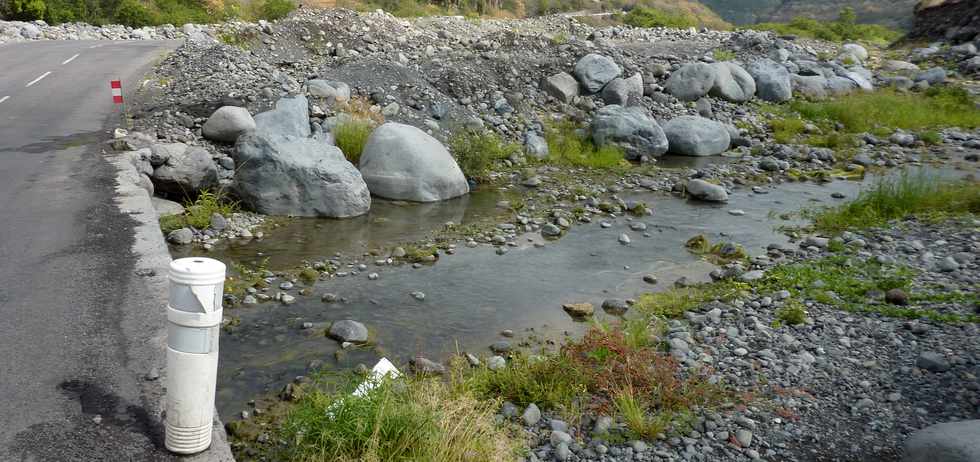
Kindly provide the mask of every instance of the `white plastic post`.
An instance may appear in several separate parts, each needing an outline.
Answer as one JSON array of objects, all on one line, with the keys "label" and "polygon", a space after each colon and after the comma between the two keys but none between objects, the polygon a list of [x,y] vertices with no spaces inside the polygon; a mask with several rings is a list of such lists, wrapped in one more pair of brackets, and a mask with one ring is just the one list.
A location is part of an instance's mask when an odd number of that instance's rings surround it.
[{"label": "white plastic post", "polygon": [[170,291],[167,311],[168,323],[166,418],[165,431],[165,445],[168,450],[180,454],[195,454],[208,448],[211,443],[218,357],[218,341],[222,312],[223,285],[226,269],[224,264],[214,259],[193,257],[174,260],[169,267]]}]

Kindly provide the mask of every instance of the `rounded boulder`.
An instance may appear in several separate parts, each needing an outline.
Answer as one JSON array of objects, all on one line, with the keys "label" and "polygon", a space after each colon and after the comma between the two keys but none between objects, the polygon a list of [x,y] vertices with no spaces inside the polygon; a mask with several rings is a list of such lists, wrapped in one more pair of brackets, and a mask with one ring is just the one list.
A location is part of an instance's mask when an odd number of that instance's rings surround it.
[{"label": "rounded boulder", "polygon": [[234,143],[241,134],[250,131],[255,130],[256,124],[250,113],[245,108],[233,106],[223,106],[214,112],[208,119],[202,127],[202,135],[207,139],[227,143]]},{"label": "rounded boulder", "polygon": [[433,202],[449,199],[467,194],[469,187],[465,177],[455,160],[440,142],[416,127],[390,122],[375,129],[368,138],[360,158],[360,171],[371,193],[382,198],[420,202]]},{"label": "rounded boulder", "polygon": [[681,116],[664,123],[663,129],[669,143],[669,153],[688,156],[709,156],[719,154],[726,151],[730,147],[731,137],[726,126],[718,122],[698,116]]}]

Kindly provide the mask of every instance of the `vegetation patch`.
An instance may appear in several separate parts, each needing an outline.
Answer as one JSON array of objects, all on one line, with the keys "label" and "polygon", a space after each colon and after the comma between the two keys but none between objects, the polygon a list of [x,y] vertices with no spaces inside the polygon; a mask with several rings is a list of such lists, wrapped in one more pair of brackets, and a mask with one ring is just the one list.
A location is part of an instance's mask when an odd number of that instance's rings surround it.
[{"label": "vegetation patch", "polygon": [[202,190],[195,200],[184,202],[185,214],[161,216],[159,222],[161,230],[165,235],[179,228],[191,227],[201,230],[210,227],[212,215],[217,214],[227,217],[240,210],[238,202],[231,201],[220,191],[215,193],[208,190]]},{"label": "vegetation patch", "polygon": [[711,244],[706,236],[700,234],[693,237],[686,242],[685,246],[689,251],[702,256],[716,264],[724,264],[747,259],[748,255],[745,249],[741,245],[729,242]]},{"label": "vegetation patch", "polygon": [[434,462],[455,460],[516,461],[521,443],[508,429],[497,424],[493,418],[500,403],[495,400],[480,400],[467,388],[458,383],[429,378],[386,379],[379,382],[375,388],[360,398],[350,395],[359,383],[359,377],[339,386],[329,383],[315,383],[298,400],[295,406],[288,414],[279,434],[287,444],[274,450],[271,460],[298,461],[329,460],[352,461],[419,461]]},{"label": "vegetation patch", "polygon": [[632,308],[642,314],[665,318],[681,318],[684,312],[693,310],[705,303],[715,300],[727,300],[733,298],[744,288],[742,284],[731,282],[720,282],[711,284],[703,284],[690,287],[672,288],[665,291],[642,294]]},{"label": "vegetation patch", "polygon": [[521,152],[521,146],[516,143],[503,141],[501,137],[490,131],[481,131],[463,130],[454,134],[449,141],[449,147],[458,164],[466,177],[478,182],[488,182],[493,166],[499,161]]},{"label": "vegetation patch", "polygon": [[847,7],[841,10],[837,20],[832,22],[820,21],[806,17],[797,17],[786,23],[760,23],[746,27],[755,30],[769,30],[781,35],[795,35],[801,37],[818,39],[836,42],[851,41],[862,41],[880,45],[885,45],[895,41],[903,36],[903,32],[876,24],[858,24],[856,15],[853,8]]},{"label": "vegetation patch", "polygon": [[595,168],[600,169],[629,168],[630,164],[624,159],[624,153],[620,148],[610,145],[598,147],[589,139],[579,132],[579,128],[569,122],[563,122],[546,130],[545,136],[549,149],[549,162],[560,165]]},{"label": "vegetation patch", "polygon": [[753,285],[760,291],[769,293],[787,289],[793,295],[849,311],[877,313],[886,316],[911,319],[928,319],[940,322],[980,322],[978,315],[964,315],[953,313],[940,313],[933,309],[890,305],[880,302],[886,291],[897,288],[910,293],[915,272],[908,267],[896,265],[883,265],[873,261],[866,261],[846,256],[831,256],[820,259],[781,266],[769,271],[763,279]]},{"label": "vegetation patch", "polygon": [[887,89],[883,89],[873,92],[858,92],[844,97],[822,101],[807,101],[795,100],[790,103],[789,107],[804,118],[815,121],[833,124],[838,122],[843,125],[845,131],[850,133],[873,132],[889,132],[894,129],[921,131],[951,126],[969,129],[980,127],[980,111],[967,91],[957,87],[934,87],[923,93],[903,93]]},{"label": "vegetation patch", "polygon": [[373,121],[366,119],[352,117],[341,120],[334,128],[333,133],[336,145],[344,154],[349,161],[356,166],[359,162],[360,157],[366,144],[367,140],[376,126]]},{"label": "vegetation patch", "polygon": [[635,7],[626,14],[622,19],[623,23],[634,27],[645,28],[664,27],[685,29],[699,26],[700,22],[697,17],[692,14],[684,12],[676,12],[668,11],[656,8],[644,7]]},{"label": "vegetation patch", "polygon": [[261,19],[273,20],[283,18],[296,7],[291,0],[260,0],[243,5],[236,0],[219,0],[215,1],[193,0],[92,0],[88,1],[70,0],[11,0],[7,2],[0,2],[0,15],[10,19],[29,21],[43,20],[52,25],[71,22],[83,22],[95,25],[116,24],[138,27],[168,24],[179,26],[187,23],[206,24],[235,19],[254,21]]},{"label": "vegetation patch", "polygon": [[794,299],[790,299],[780,308],[776,312],[776,319],[778,323],[793,325],[800,325],[804,323],[806,319],[806,310],[802,303]]},{"label": "vegetation patch", "polygon": [[850,229],[862,229],[881,226],[892,220],[901,219],[911,216],[932,220],[937,220],[954,216],[980,213],[980,183],[969,180],[954,181],[923,173],[906,173],[896,178],[888,178],[880,180],[872,187],[861,192],[855,200],[837,207],[805,211],[804,216],[811,219],[816,230],[826,233],[835,234]]}]

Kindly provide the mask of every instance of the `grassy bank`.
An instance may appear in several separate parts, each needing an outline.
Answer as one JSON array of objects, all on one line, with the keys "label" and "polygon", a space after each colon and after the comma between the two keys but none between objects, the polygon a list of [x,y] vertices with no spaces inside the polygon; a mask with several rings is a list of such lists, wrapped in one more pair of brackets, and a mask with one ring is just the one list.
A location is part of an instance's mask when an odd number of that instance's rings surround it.
[{"label": "grassy bank", "polygon": [[916,174],[906,173],[899,177],[881,180],[869,189],[863,191],[857,199],[841,206],[808,211],[804,214],[812,220],[816,230],[830,234],[837,234],[847,230],[855,230],[881,226],[892,220],[914,217],[934,220],[970,214],[980,214],[980,183],[968,180],[956,181],[944,179],[923,173]]},{"label": "grassy bank", "polygon": [[782,105],[763,103],[759,105],[760,112],[767,114],[774,141],[783,144],[803,144],[840,150],[857,147],[857,134],[870,133],[880,136],[890,136],[897,128],[914,134],[926,144],[939,144],[941,140],[938,130],[947,127],[974,129],[980,127],[980,112],[972,98],[964,89],[953,87],[937,87],[921,93],[906,93],[883,89],[872,92],[860,92],[842,97],[816,101],[809,101],[797,99]]}]

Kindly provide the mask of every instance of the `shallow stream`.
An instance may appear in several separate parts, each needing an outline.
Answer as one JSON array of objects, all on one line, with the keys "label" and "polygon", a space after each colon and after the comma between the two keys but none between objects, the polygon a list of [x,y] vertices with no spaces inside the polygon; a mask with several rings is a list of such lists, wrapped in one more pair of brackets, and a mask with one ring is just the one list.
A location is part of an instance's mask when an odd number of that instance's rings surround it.
[{"label": "shallow stream", "polygon": [[[747,187],[734,192],[727,204],[708,204],[650,192],[622,192],[620,197],[645,201],[654,211],[652,216],[634,219],[623,217],[610,220],[612,227],[603,229],[597,216],[591,224],[576,225],[558,241],[544,241],[537,233],[521,236],[507,254],[497,255],[489,244],[470,249],[460,245],[455,255],[442,255],[436,264],[415,269],[409,266],[374,266],[356,275],[317,282],[313,296],[298,296],[295,304],[286,306],[273,302],[230,310],[242,322],[230,333],[222,333],[217,408],[226,420],[239,413],[254,396],[276,390],[296,376],[307,374],[310,363],[338,369],[372,364],[383,354],[400,365],[416,354],[438,360],[458,350],[487,356],[490,344],[502,338],[499,333],[507,328],[515,332],[514,344],[530,339],[538,342],[583,332],[589,324],[575,321],[560,308],[563,303],[592,302],[597,308],[596,319],[610,319],[598,307],[605,298],[631,298],[647,291],[668,287],[682,275],[693,281],[705,281],[713,266],[685,250],[684,243],[693,235],[704,234],[713,242],[730,241],[743,245],[752,255],[764,253],[765,245],[788,240],[776,228],[793,222],[780,219],[778,215],[808,207],[833,203],[832,191],[854,197],[861,184],[839,181],[826,186],[809,183],[786,183],[765,194],[755,194]],[[210,256],[229,262],[255,259],[257,252],[269,257],[273,269],[340,253],[351,256],[387,244],[418,239],[447,222],[465,223],[502,214],[496,205],[499,195],[486,191],[461,200],[425,205],[376,202],[369,216],[351,220],[298,220],[278,229],[263,241],[217,248]],[[372,347],[348,349],[338,356],[339,343],[322,335],[329,322],[350,318],[367,324],[375,339]],[[647,224],[649,237],[628,228],[632,219]],[[330,291],[348,302],[323,303],[319,295]],[[661,281],[654,286],[643,281],[643,275],[653,274]],[[632,237],[627,247],[617,241],[622,232]],[[417,290],[426,294],[422,301],[411,296]],[[314,323],[315,329],[301,329],[304,322]],[[370,271],[379,273],[378,280],[368,280]],[[743,216],[733,216],[728,210],[743,210]]]}]

